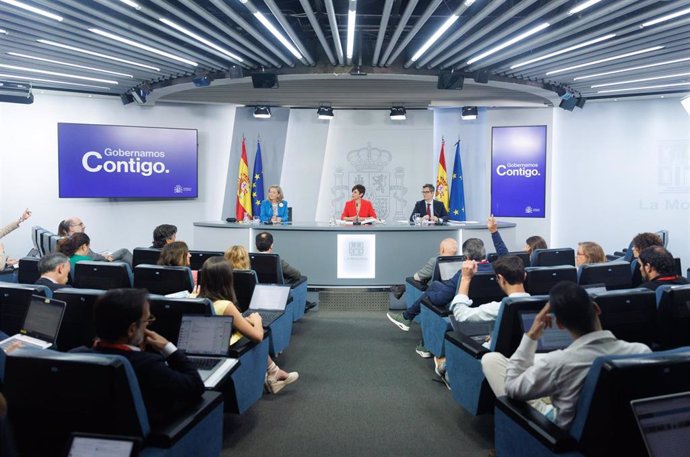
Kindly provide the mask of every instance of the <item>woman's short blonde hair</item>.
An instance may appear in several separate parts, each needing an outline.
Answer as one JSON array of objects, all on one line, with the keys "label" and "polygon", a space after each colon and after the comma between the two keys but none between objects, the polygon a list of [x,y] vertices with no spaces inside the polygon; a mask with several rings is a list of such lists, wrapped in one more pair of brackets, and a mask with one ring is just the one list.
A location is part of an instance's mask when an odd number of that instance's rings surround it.
[{"label": "woman's short blonde hair", "polygon": [[590,264],[603,263],[607,261],[606,256],[602,247],[598,244],[594,242],[587,241],[578,243],[578,245],[581,249],[586,259],[585,263]]},{"label": "woman's short blonde hair", "polygon": [[274,188],[277,190],[278,194],[278,202],[282,202],[284,199],[284,195],[282,189],[279,185],[271,185],[269,188],[269,192],[270,190],[270,189]]},{"label": "woman's short blonde hair", "polygon": [[225,259],[231,264],[233,269],[240,270],[250,270],[250,261],[248,252],[244,246],[238,245],[234,245],[227,249],[224,255]]}]

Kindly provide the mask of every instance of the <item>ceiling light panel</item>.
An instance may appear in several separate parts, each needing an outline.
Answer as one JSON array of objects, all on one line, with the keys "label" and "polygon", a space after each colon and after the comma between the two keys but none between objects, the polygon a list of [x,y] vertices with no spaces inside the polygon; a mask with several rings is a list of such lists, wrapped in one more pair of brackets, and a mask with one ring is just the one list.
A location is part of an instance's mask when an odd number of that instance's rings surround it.
[{"label": "ceiling light panel", "polygon": [[33,13],[55,20],[61,22],[63,21],[63,17],[45,10],[38,8],[32,6],[15,0],[0,0],[0,2],[8,4],[15,7],[20,8]]},{"label": "ceiling light panel", "polygon": [[657,80],[678,78],[690,76],[690,72],[684,72],[686,73],[681,73],[669,75],[656,76],[647,78],[643,78],[631,80],[593,85],[592,84],[591,88],[596,88],[613,86],[626,84],[630,84]]},{"label": "ceiling light panel", "polygon": [[101,86],[79,83],[47,79],[39,78],[28,76],[5,74],[0,73],[0,78],[13,79],[27,80],[30,82],[42,82],[63,85],[83,87],[94,88],[106,90],[111,90],[111,88],[105,86]]},{"label": "ceiling light panel", "polygon": [[285,48],[289,50],[292,55],[298,59],[302,59],[303,57],[299,52],[277,29],[261,12],[257,11],[254,14],[255,18],[261,22],[264,27],[268,29],[281,43]]},{"label": "ceiling light panel", "polygon": [[77,68],[98,72],[103,73],[110,74],[116,76],[120,76],[126,78],[133,78],[133,75],[87,66],[60,61],[34,56],[13,52],[7,52],[7,54],[17,57],[38,61]]},{"label": "ceiling light panel", "polygon": [[550,23],[545,22],[513,38],[478,55],[467,61],[467,65],[470,65],[486,57],[506,48],[543,30],[550,26]]},{"label": "ceiling light panel", "polygon": [[690,8],[686,8],[686,9],[675,12],[655,19],[650,21],[645,22],[639,26],[641,28],[647,27],[651,26],[674,19],[678,17],[690,14]]},{"label": "ceiling light panel", "polygon": [[88,30],[93,33],[128,45],[134,47],[174,60],[181,62],[194,67],[199,65],[195,62],[187,59],[152,47],[102,30],[94,28],[89,28]]},{"label": "ceiling light panel", "polygon": [[115,85],[120,84],[116,81],[82,76],[64,73],[50,71],[37,69],[18,66],[4,64],[0,64],[0,68],[10,69],[12,70],[51,75],[64,77],[69,78],[78,79]]},{"label": "ceiling light panel", "polygon": [[685,58],[675,59],[667,61],[650,64],[642,65],[621,69],[598,73],[594,74],[575,77],[574,81],[590,79],[617,74],[651,68],[678,63],[686,62],[690,62],[690,57]]},{"label": "ceiling light panel", "polygon": [[245,61],[239,56],[195,33],[170,20],[166,18],[159,18],[159,20],[170,27],[215,50],[239,62]]},{"label": "ceiling light panel", "polygon": [[161,69],[157,67],[129,60],[123,59],[113,56],[96,52],[73,46],[51,41],[50,40],[38,39],[38,42],[52,46],[74,51],[89,55],[106,59],[150,70],[157,72],[161,72]]},{"label": "ceiling light panel", "polygon": [[685,82],[681,83],[676,83],[656,85],[646,86],[633,87],[629,88],[611,89],[603,90],[598,91],[599,94],[619,92],[630,91],[642,91],[649,90],[666,88],[675,87],[690,86],[690,82]]},{"label": "ceiling light panel", "polygon": [[588,46],[604,41],[609,40],[617,35],[612,33],[601,37],[583,42],[551,53],[516,64],[510,67],[510,69],[514,69],[544,60],[566,53]]},{"label": "ceiling light panel", "polygon": [[547,76],[565,72],[598,64],[621,59],[659,50],[664,48],[664,46],[655,46],[653,47],[631,52],[618,55],[607,58],[597,60],[560,69],[551,71],[546,73]]}]

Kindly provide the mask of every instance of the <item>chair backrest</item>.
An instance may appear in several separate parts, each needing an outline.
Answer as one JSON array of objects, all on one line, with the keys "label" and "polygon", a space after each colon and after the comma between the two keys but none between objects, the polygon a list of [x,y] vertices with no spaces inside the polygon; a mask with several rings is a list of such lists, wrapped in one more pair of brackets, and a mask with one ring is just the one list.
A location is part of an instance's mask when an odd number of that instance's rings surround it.
[{"label": "chair backrest", "polygon": [[668,244],[669,232],[668,230],[661,230],[654,233],[659,236],[661,238],[662,242],[664,248],[666,248]]},{"label": "chair backrest", "polygon": [[682,346],[690,345],[690,285],[683,285],[679,286],[662,286],[656,290],[657,310],[657,324],[659,331],[659,342],[662,348],[672,348]]},{"label": "chair backrest", "polygon": [[39,226],[32,226],[31,229],[31,237],[34,248],[40,253],[40,240],[39,242],[40,237],[39,235],[40,231],[45,230],[45,229]]},{"label": "chair backrest", "polygon": [[242,312],[248,309],[254,289],[258,281],[256,273],[252,270],[233,270],[233,280],[235,293],[237,300],[237,306]]},{"label": "chair backrest", "polygon": [[639,355],[615,356],[606,356],[597,358],[590,369],[581,390],[575,418],[571,426],[570,433],[579,443],[578,450],[584,455],[602,456],[606,455],[639,456],[647,455],[630,403],[632,400],[676,393],[690,390],[690,348],[685,347],[680,349]]},{"label": "chair backrest", "polygon": [[199,270],[202,268],[203,264],[208,258],[216,256],[222,256],[225,254],[220,251],[208,251],[190,250],[189,252],[191,256],[190,259],[190,268],[193,270]]},{"label": "chair backrest", "polygon": [[96,289],[108,290],[118,288],[131,288],[133,283],[132,276],[132,272],[130,267],[126,262],[88,261],[81,261],[75,264],[73,280],[72,282],[75,288]]},{"label": "chair backrest", "polygon": [[437,257],[432,276],[431,281],[444,280],[449,280],[461,269],[462,263],[465,259],[465,255],[455,255],[453,256],[439,256]]},{"label": "chair backrest", "polygon": [[[19,454],[23,456],[36,456],[59,455],[65,449],[71,433],[75,431],[90,433],[104,433],[139,437],[144,438],[150,433],[150,428],[136,378],[128,361],[124,357],[89,354],[69,354],[46,350],[42,351],[18,350],[6,359],[4,393],[11,407],[9,413]],[[41,438],[36,437],[39,429]]]},{"label": "chair backrest", "polygon": [[255,271],[260,284],[261,283],[282,284],[284,283],[282,268],[282,266],[279,255],[270,253],[249,253],[250,259],[251,269]]},{"label": "chair backrest", "polygon": [[293,218],[293,207],[290,206],[289,205],[287,209],[288,213],[287,222],[292,222]]},{"label": "chair backrest", "polygon": [[597,294],[592,297],[602,311],[599,317],[603,329],[611,331],[618,339],[626,341],[643,343],[651,347],[657,342],[656,309],[656,296],[654,291],[643,289],[630,289],[613,291]]},{"label": "chair backrest", "polygon": [[552,249],[537,249],[533,251],[530,257],[530,266],[536,267],[539,266],[555,266],[570,265],[575,266],[575,251],[571,248],[556,248]]},{"label": "chair backrest", "polygon": [[531,296],[529,297],[507,297],[502,300],[495,326],[491,336],[491,350],[501,353],[507,357],[510,357],[518,347],[524,333],[522,329],[521,316],[521,312],[532,311],[539,311],[544,307],[548,300],[548,296]]},{"label": "chair backrest", "polygon": [[502,300],[506,295],[499,286],[494,272],[484,272],[478,271],[472,279],[469,289],[469,298],[471,298],[475,304],[479,305],[490,302]]},{"label": "chair backrest", "polygon": [[[504,255],[508,255],[520,257],[523,261],[524,267],[530,266],[530,253],[523,251],[516,251],[512,252],[509,252]],[[493,262],[499,257],[497,253],[491,253],[487,255],[488,262]]]},{"label": "chair backrest", "polygon": [[23,283],[32,284],[41,277],[38,270],[38,263],[40,259],[35,257],[24,257],[19,260],[18,282]]},{"label": "chair backrest", "polygon": [[48,253],[56,252],[57,250],[58,242],[63,238],[59,236],[54,234],[51,234],[48,238]]},{"label": "chair backrest", "polygon": [[58,338],[56,344],[57,348],[62,351],[68,351],[74,348],[82,346],[90,347],[93,341],[96,336],[93,318],[93,309],[95,301],[106,291],[95,289],[85,289],[63,288],[55,291],[53,298],[66,302],[67,304],[58,334]]},{"label": "chair backrest", "polygon": [[626,289],[632,287],[632,277],[629,263],[624,261],[614,261],[603,263],[582,265],[578,270],[578,282],[580,285],[597,284],[605,284],[607,290]]},{"label": "chair backrest", "polygon": [[206,298],[184,299],[174,299],[161,296],[151,295],[149,299],[151,313],[156,319],[148,327],[152,330],[160,334],[174,344],[177,344],[182,316],[186,314],[203,315],[214,315],[212,303]]},{"label": "chair backrest", "polygon": [[193,291],[194,283],[191,269],[187,267],[171,266],[162,266],[141,264],[134,267],[134,287],[147,289],[150,293],[154,294],[165,295],[186,290],[190,292]]},{"label": "chair backrest", "polygon": [[133,250],[133,256],[132,267],[142,264],[156,265],[160,256],[161,249],[153,248],[138,247]]},{"label": "chair backrest", "polygon": [[577,269],[573,266],[564,266],[538,267],[529,267],[525,269],[527,276],[525,287],[526,291],[533,295],[537,295],[548,294],[551,288],[558,282],[565,280],[577,282]]},{"label": "chair backrest", "polygon": [[17,334],[21,330],[31,297],[35,293],[35,289],[19,286],[16,284],[11,284],[3,283],[0,287],[0,330],[9,335]]},{"label": "chair backrest", "polygon": [[40,241],[41,245],[42,255],[46,255],[50,253],[50,245],[51,247],[50,240],[51,236],[55,236],[55,234],[47,230],[40,233]]}]

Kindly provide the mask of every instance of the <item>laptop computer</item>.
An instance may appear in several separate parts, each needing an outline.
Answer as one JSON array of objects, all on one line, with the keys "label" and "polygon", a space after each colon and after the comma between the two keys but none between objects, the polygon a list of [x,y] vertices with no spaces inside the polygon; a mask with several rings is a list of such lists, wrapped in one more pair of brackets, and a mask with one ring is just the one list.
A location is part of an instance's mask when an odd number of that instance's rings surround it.
[{"label": "laptop computer", "polygon": [[55,300],[40,296],[32,295],[23,324],[19,333],[12,336],[0,342],[0,347],[4,350],[14,343],[19,342],[22,348],[43,349],[49,348],[55,343],[66,307],[66,303],[63,301]]},{"label": "laptop computer", "polygon": [[631,401],[631,406],[648,453],[650,457],[671,456],[685,455],[690,444],[690,391],[675,394],[639,399]]},{"label": "laptop computer", "polygon": [[463,334],[469,337],[476,342],[482,344],[486,342],[488,337],[491,333],[495,324],[495,321],[481,322],[458,322],[452,314],[449,316],[453,330]]},{"label": "laptop computer", "polygon": [[260,313],[262,320],[263,327],[267,327],[284,312],[289,297],[290,289],[290,285],[264,284],[256,284],[251,299],[248,309],[243,314],[245,317],[254,312]]},{"label": "laptop computer", "polygon": [[142,444],[142,439],[134,437],[111,435],[91,434],[74,432],[71,436],[66,457],[91,457],[95,456],[114,457],[138,457]]},{"label": "laptop computer", "polygon": [[591,296],[594,295],[602,294],[607,292],[606,284],[604,283],[596,283],[592,284],[589,284],[580,286]]},{"label": "laptop computer", "polygon": [[[552,351],[566,348],[568,346],[573,342],[573,338],[567,330],[558,328],[555,323],[555,317],[552,313],[552,327],[544,329],[542,336],[538,341],[537,353],[551,352]],[[524,332],[529,331],[539,311],[523,311],[519,313],[522,330]]]},{"label": "laptop computer", "polygon": [[211,389],[215,387],[236,364],[239,360],[227,357],[230,340],[233,331],[232,324],[232,316],[227,316],[182,315],[177,347],[186,352],[188,358],[197,369],[206,387]]}]

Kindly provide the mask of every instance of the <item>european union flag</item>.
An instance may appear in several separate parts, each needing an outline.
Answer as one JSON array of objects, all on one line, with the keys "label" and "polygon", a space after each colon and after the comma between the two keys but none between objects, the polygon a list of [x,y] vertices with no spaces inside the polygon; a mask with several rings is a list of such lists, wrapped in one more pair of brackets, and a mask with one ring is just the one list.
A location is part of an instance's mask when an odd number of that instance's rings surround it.
[{"label": "european union flag", "polygon": [[452,220],[461,221],[465,221],[466,219],[465,201],[464,194],[464,185],[462,173],[462,168],[460,154],[460,143],[459,140],[456,144],[453,172],[451,179],[450,208],[448,218]]},{"label": "european union flag", "polygon": [[260,210],[261,204],[264,199],[264,184],[262,163],[260,142],[257,142],[257,150],[255,158],[252,179],[252,192],[253,214],[257,216],[260,214]]}]

